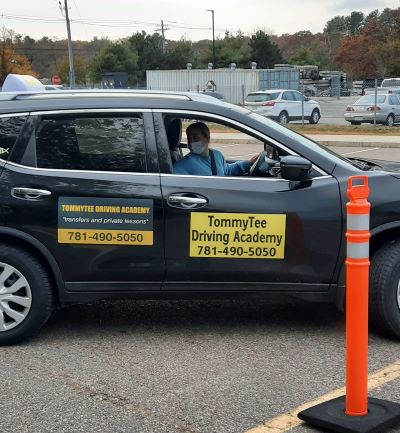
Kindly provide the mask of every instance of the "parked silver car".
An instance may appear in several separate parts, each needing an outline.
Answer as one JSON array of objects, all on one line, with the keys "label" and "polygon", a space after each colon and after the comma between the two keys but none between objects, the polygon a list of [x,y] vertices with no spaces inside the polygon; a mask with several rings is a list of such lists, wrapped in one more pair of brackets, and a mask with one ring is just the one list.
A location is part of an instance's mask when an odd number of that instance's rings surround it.
[{"label": "parked silver car", "polygon": [[400,100],[398,95],[394,94],[377,94],[376,106],[375,103],[375,95],[366,95],[362,97],[353,104],[348,106],[344,115],[345,120],[349,122],[353,125],[359,125],[362,123],[374,123],[375,114],[376,112],[376,122],[379,124],[384,124],[390,126],[394,126],[395,124],[400,122]]}]

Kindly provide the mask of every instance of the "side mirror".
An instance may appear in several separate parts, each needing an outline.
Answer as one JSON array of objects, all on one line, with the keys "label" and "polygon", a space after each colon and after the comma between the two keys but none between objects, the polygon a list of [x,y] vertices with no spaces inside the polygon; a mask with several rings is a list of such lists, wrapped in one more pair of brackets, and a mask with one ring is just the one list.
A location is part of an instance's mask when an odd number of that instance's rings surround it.
[{"label": "side mirror", "polygon": [[305,103],[306,102],[310,101],[310,98],[306,96],[304,98]]},{"label": "side mirror", "polygon": [[312,163],[306,159],[299,156],[290,155],[282,157],[280,161],[281,175],[283,179],[295,181],[301,181],[310,179],[310,174],[312,167]]}]

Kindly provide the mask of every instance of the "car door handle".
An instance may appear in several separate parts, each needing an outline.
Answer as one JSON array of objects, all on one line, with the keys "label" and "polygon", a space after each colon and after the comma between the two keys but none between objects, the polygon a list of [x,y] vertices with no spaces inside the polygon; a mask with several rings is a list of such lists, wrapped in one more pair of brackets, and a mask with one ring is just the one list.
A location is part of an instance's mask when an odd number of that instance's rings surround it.
[{"label": "car door handle", "polygon": [[15,198],[26,200],[33,200],[33,201],[42,199],[43,198],[51,196],[51,191],[43,189],[39,189],[26,187],[13,187],[11,190],[11,195]]},{"label": "car door handle", "polygon": [[198,208],[206,206],[208,202],[207,198],[195,194],[185,193],[180,193],[176,194],[171,194],[168,198],[168,204],[172,206],[172,207],[176,207],[188,209]]}]

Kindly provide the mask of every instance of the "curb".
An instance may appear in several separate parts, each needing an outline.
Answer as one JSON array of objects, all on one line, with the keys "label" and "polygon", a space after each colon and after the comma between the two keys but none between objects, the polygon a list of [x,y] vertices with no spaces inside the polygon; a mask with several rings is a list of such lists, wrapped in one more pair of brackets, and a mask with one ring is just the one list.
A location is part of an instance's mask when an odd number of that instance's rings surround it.
[{"label": "curb", "polygon": [[[381,142],[359,141],[347,141],[325,140],[319,140],[314,136],[310,137],[307,137],[318,143],[323,145],[327,147],[351,147],[374,148],[400,148],[400,136],[399,138],[399,142]],[[247,139],[217,139],[213,138],[211,143],[218,144],[251,144],[256,145],[260,143],[255,140]]]}]

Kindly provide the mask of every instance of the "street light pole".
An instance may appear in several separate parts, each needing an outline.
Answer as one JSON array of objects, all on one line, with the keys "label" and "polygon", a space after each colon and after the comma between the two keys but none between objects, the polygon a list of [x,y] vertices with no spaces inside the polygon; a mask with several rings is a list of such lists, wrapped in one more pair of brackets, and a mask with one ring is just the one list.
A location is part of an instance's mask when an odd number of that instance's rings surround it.
[{"label": "street light pole", "polygon": [[[74,64],[73,51],[71,33],[69,16],[68,5],[68,0],[64,0],[64,6],[66,22],[67,27],[68,43],[69,66],[69,83],[71,88],[75,88],[75,75]],[[61,7],[61,3],[60,1],[60,5]]]},{"label": "street light pole", "polygon": [[213,69],[216,69],[216,65],[215,46],[215,31],[214,14],[214,10],[208,10],[206,11],[211,12],[212,16],[212,49],[213,65]]}]

